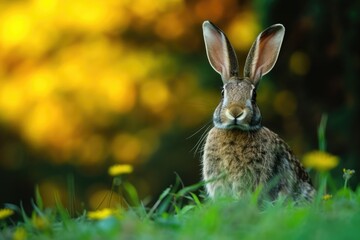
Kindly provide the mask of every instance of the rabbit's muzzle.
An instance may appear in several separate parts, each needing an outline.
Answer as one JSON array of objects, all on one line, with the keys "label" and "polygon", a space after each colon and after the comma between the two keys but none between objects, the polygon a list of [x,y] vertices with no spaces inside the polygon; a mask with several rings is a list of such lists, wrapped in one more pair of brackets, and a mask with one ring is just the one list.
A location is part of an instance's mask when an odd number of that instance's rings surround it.
[{"label": "rabbit's muzzle", "polygon": [[225,122],[230,126],[242,125],[248,114],[248,112],[246,108],[245,109],[237,105],[233,105],[225,109]]},{"label": "rabbit's muzzle", "polygon": [[243,118],[245,111],[241,108],[237,106],[233,107],[232,107],[225,110],[225,116],[230,120],[236,120],[242,118]]}]

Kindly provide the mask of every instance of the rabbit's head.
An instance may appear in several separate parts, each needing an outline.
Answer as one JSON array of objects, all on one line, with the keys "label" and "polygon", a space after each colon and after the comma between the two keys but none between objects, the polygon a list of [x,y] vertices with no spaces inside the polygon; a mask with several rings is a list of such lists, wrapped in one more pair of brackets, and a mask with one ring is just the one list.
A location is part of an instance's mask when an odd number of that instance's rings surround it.
[{"label": "rabbit's head", "polygon": [[255,130],[261,127],[261,115],[258,107],[256,103],[256,90],[262,76],[268,73],[273,67],[277,59],[284,35],[285,29],[282,24],[276,24],[271,26],[260,33],[249,51],[245,64],[243,77],[239,77],[239,68],[237,58],[234,50],[226,36],[221,30],[209,21],[203,22],[203,31],[207,55],[210,63],[214,70],[220,74],[223,82],[222,99],[214,113],[213,118],[214,125],[218,128],[229,129],[235,128],[247,131],[251,130]]}]

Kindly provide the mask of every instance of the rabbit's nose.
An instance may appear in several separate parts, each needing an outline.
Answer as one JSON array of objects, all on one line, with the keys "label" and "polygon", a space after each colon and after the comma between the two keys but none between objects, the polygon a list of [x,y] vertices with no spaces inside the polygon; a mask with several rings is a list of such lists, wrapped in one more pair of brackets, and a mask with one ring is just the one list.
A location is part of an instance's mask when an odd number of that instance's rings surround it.
[{"label": "rabbit's nose", "polygon": [[240,118],[244,114],[244,110],[242,108],[238,107],[233,107],[229,109],[226,112],[226,116],[230,119],[232,120]]}]

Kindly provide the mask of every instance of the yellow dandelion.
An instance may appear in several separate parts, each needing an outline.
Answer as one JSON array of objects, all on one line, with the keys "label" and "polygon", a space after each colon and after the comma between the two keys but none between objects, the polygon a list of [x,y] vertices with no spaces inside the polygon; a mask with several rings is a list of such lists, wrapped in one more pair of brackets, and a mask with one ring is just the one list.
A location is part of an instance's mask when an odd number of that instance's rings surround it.
[{"label": "yellow dandelion", "polygon": [[27,239],[27,234],[26,230],[22,227],[18,227],[18,229],[17,227],[13,234],[13,238],[11,239],[16,240],[23,240]]},{"label": "yellow dandelion", "polygon": [[0,220],[5,219],[14,214],[14,211],[10,209],[4,208],[6,209],[0,209]]},{"label": "yellow dandelion", "polygon": [[325,201],[330,200],[332,197],[332,195],[330,194],[326,194],[321,198]]},{"label": "yellow dandelion", "polygon": [[116,176],[124,174],[127,174],[133,172],[133,166],[128,164],[118,164],[111,166],[108,170],[108,174],[111,176]]},{"label": "yellow dandelion", "polygon": [[334,168],[338,165],[339,161],[339,158],[326,152],[320,151],[314,151],[307,153],[303,158],[303,162],[304,166],[309,168],[313,168],[319,171],[326,171],[330,170]]},{"label": "yellow dandelion", "polygon": [[34,214],[32,217],[32,223],[34,227],[40,230],[45,230],[49,228],[50,226],[50,224],[47,218]]},{"label": "yellow dandelion", "polygon": [[114,210],[109,208],[105,208],[103,209],[94,211],[90,211],[87,213],[87,217],[92,220],[99,220],[107,218],[113,215],[114,211]]}]

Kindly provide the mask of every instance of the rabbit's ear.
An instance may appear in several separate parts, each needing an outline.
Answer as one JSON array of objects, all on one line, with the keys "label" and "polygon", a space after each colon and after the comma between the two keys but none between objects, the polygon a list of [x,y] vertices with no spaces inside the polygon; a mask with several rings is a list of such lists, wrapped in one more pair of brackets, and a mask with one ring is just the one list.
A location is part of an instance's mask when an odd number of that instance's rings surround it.
[{"label": "rabbit's ear", "polygon": [[210,63],[214,70],[220,74],[224,83],[228,81],[232,76],[238,76],[239,71],[237,58],[234,50],[226,36],[221,30],[209,21],[205,21],[203,24],[203,32],[206,49],[208,59]]},{"label": "rabbit's ear", "polygon": [[253,44],[249,52],[245,63],[244,72],[244,77],[250,78],[253,82],[255,86],[257,85],[262,76],[268,73],[272,69],[276,62],[279,54],[285,31],[284,25],[280,24],[275,24],[266,29],[261,33],[258,36],[256,40]]}]

